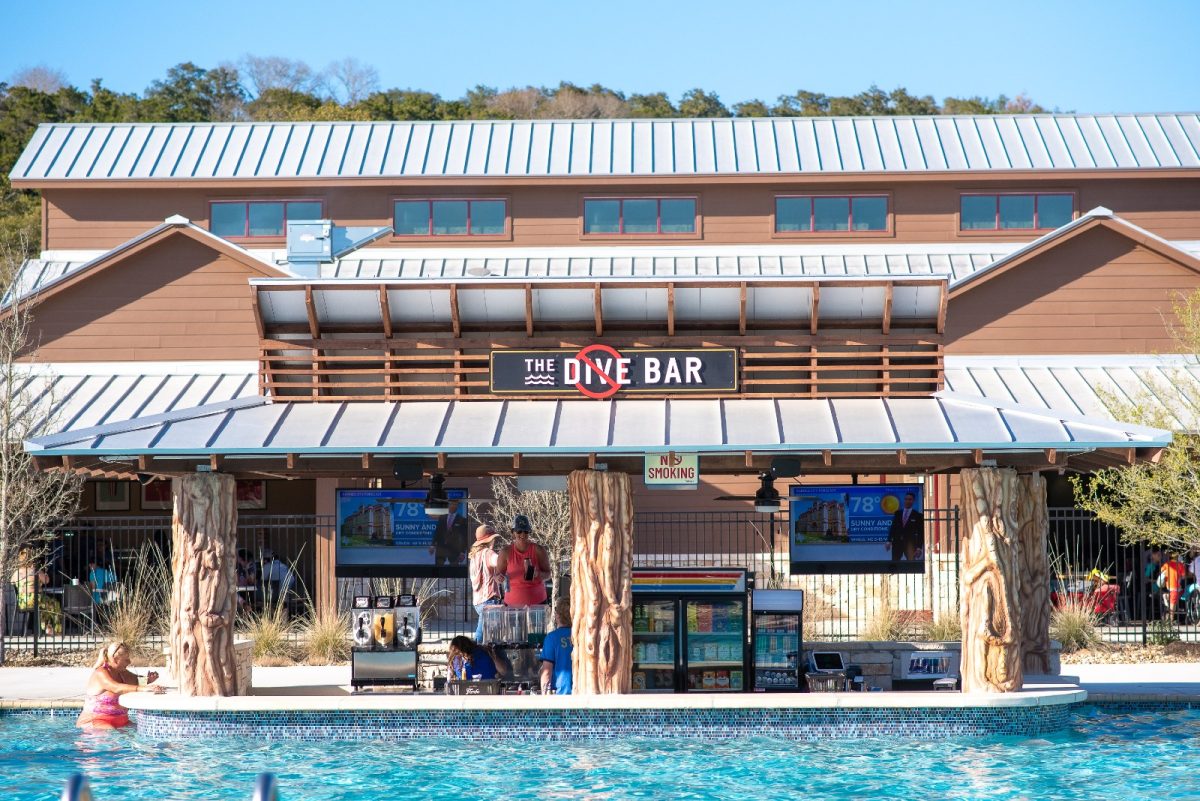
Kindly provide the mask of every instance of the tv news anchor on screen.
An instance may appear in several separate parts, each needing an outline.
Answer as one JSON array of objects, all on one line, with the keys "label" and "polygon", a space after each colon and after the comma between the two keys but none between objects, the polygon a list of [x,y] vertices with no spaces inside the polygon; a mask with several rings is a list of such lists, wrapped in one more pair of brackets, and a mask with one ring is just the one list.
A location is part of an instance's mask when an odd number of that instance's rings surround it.
[{"label": "tv news anchor on screen", "polygon": [[891,560],[896,561],[902,560],[912,561],[922,558],[924,539],[923,517],[922,512],[915,508],[915,492],[905,492],[903,506],[895,513],[889,530],[887,546],[891,553]]}]

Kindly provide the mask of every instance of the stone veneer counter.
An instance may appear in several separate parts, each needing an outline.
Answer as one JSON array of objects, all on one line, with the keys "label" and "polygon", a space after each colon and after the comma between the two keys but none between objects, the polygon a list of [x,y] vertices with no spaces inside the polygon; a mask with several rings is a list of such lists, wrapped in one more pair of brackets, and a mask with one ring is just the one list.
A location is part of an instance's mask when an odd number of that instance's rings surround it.
[{"label": "stone veneer counter", "polygon": [[895,736],[911,739],[989,736],[999,734],[1035,736],[1066,728],[1071,706],[1088,698],[1084,690],[1058,687],[1005,694],[919,693],[865,693],[641,695],[581,697],[563,696],[457,696],[389,694],[346,696],[249,696],[218,698],[190,698],[174,695],[132,694],[121,699],[134,711],[139,734],[156,740],[237,736],[260,739],[349,740],[403,740],[438,737],[478,740],[582,740],[638,737],[717,740],[757,736],[805,740]]}]

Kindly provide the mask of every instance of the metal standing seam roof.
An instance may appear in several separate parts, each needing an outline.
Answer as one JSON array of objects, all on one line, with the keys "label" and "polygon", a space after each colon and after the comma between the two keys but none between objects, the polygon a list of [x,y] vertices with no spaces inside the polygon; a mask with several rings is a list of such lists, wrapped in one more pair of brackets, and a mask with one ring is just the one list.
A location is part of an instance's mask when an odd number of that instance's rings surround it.
[{"label": "metal standing seam roof", "polygon": [[28,403],[42,426],[51,421],[53,430],[61,432],[130,420],[142,416],[153,415],[247,397],[258,397],[257,366],[254,361],[196,362],[37,363],[21,366],[22,382],[17,391]]},{"label": "metal standing seam roof", "polygon": [[1074,114],[625,120],[394,122],[41,124],[11,171],[12,182],[144,180],[258,180],[273,179],[576,176],[777,175],[876,173],[998,172],[1020,170],[1200,168],[1200,118],[1194,113],[1078,115]]},{"label": "metal standing seam roof", "polygon": [[631,453],[664,448],[698,452],[823,450],[865,452],[969,450],[1016,451],[1055,448],[1065,451],[1134,446],[1155,447],[1170,443],[1170,432],[954,397],[907,399],[577,400],[436,402],[271,403],[267,398],[248,398],[38,438],[26,443],[27,450],[42,455],[85,455],[152,454],[156,455],[255,454],[467,453],[480,455],[522,453]]},{"label": "metal standing seam roof", "polygon": [[976,396],[1000,403],[1011,403],[1110,421],[1115,419],[1103,400],[1107,397],[1122,402],[1149,404],[1167,411],[1179,430],[1200,430],[1200,363],[1196,356],[1183,354],[1158,355],[1105,354],[1097,355],[1014,356],[945,356],[944,371],[947,391],[961,397]]}]

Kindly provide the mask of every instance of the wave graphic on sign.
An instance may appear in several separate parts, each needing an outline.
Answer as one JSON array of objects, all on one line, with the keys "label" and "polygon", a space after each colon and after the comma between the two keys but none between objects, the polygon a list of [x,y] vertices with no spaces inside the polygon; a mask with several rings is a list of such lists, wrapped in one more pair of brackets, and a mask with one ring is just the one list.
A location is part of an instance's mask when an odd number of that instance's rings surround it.
[{"label": "wave graphic on sign", "polygon": [[527,386],[533,385],[546,386],[553,386],[556,382],[556,378],[554,374],[540,375],[525,375],[523,383]]}]

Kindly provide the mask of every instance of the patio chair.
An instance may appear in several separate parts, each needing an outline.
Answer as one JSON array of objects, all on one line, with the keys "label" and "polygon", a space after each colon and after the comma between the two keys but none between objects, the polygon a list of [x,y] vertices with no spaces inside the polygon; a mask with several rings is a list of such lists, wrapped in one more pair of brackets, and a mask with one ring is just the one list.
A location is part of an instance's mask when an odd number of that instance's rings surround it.
[{"label": "patio chair", "polygon": [[63,598],[64,632],[66,625],[75,625],[80,632],[85,630],[89,633],[94,633],[95,627],[95,609],[93,597],[87,586],[80,584],[68,584],[63,587]]}]

